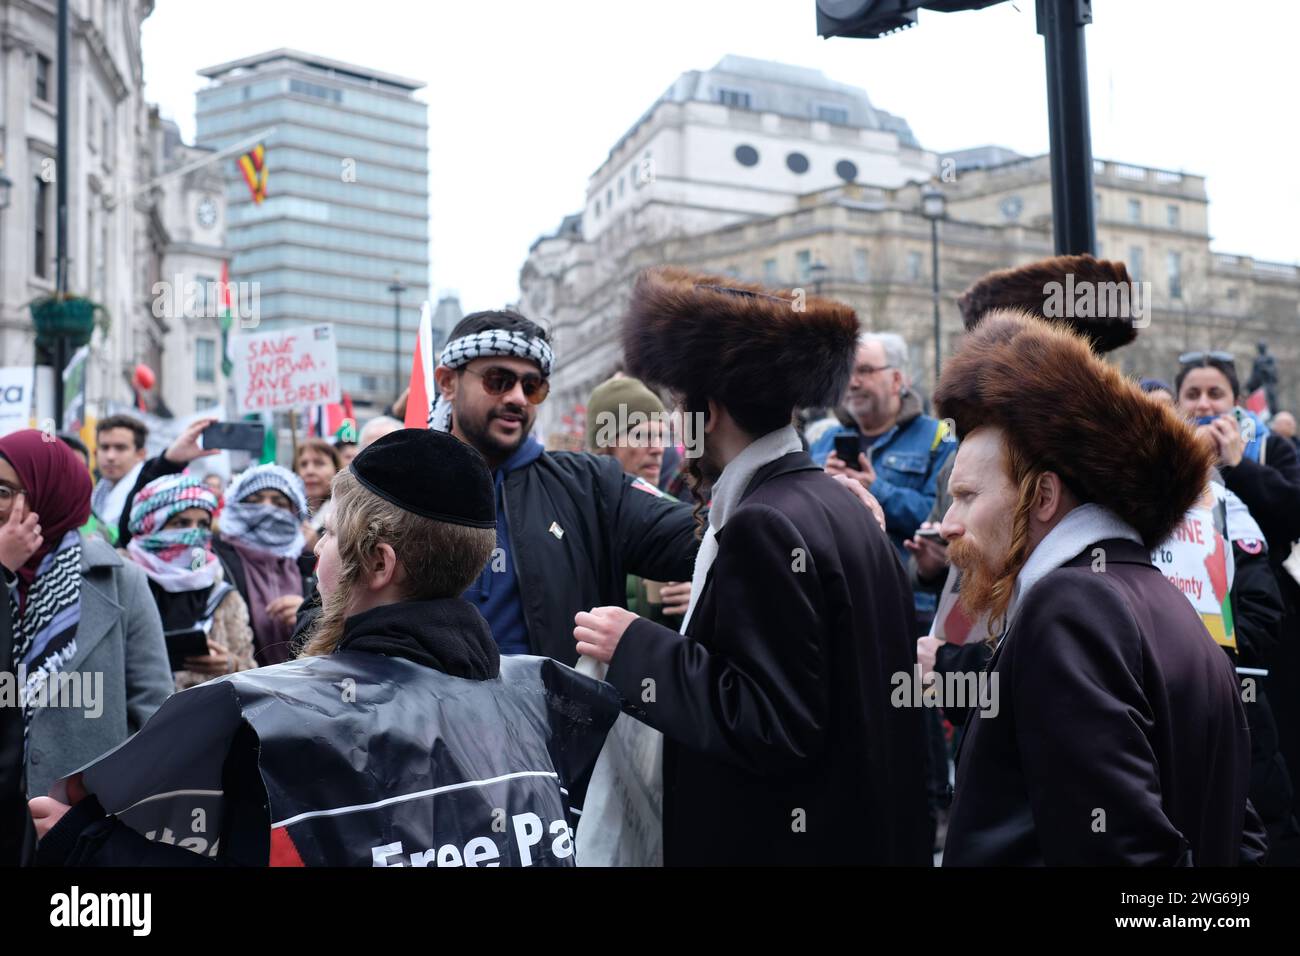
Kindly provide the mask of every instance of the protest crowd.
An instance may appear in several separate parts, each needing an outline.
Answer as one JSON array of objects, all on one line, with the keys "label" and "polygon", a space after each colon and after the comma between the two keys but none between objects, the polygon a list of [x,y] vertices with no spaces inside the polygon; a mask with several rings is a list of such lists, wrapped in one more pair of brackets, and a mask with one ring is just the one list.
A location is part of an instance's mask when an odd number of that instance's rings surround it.
[{"label": "protest crowd", "polygon": [[224,487],[195,474],[210,418],[193,422],[158,457],[146,457],[146,426],[127,414],[98,420],[93,463],[79,440],[27,429],[0,438],[0,557],[9,597],[0,607],[0,860],[9,865],[585,865],[1226,866],[1300,864],[1295,776],[1300,766],[1300,472],[1293,414],[1249,411],[1237,357],[1199,351],[1131,380],[1106,358],[1141,334],[1130,314],[1048,317],[1047,287],[1131,281],[1122,263],[1068,255],[985,275],[960,300],[966,335],[929,396],[912,386],[907,340],[889,331],[868,331],[842,302],[664,266],[638,274],[622,322],[622,365],[587,401],[586,451],[548,451],[532,430],[559,356],[542,324],[511,309],[463,318],[434,360],[434,387],[414,429],[410,393],[345,441],[296,440],[292,460],[251,465]]}]

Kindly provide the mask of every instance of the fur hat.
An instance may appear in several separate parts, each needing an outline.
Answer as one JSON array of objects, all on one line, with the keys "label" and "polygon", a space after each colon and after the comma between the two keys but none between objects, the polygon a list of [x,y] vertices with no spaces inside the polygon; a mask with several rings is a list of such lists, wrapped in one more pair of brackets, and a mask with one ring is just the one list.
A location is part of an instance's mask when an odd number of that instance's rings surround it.
[{"label": "fur hat", "polygon": [[725,277],[692,273],[674,266],[647,269],[637,277],[621,331],[627,372],[649,384],[664,386],[677,392],[714,398],[723,404],[759,404],[774,408],[835,405],[848,383],[859,327],[855,312],[847,305],[828,299],[767,288]]},{"label": "fur hat", "polygon": [[[1109,288],[1103,284],[1123,282],[1131,292],[1133,285],[1124,263],[1097,259],[1089,255],[1055,256],[1015,268],[989,273],[970,286],[957,301],[966,330],[973,331],[986,313],[996,309],[1020,309],[1041,319],[1057,321],[1087,338],[1095,352],[1105,353],[1132,342],[1137,335],[1130,295],[1124,294],[1123,306],[1110,315],[1112,296],[1097,293]],[[1092,294],[1091,316],[1047,315],[1068,300],[1073,306],[1073,289],[1082,290],[1090,285]]]},{"label": "fur hat", "polygon": [[1033,463],[1059,474],[1077,496],[1108,508],[1137,530],[1149,549],[1165,541],[1205,489],[1213,456],[1172,408],[1151,398],[1115,368],[1093,355],[1083,339],[1064,329],[1018,312],[1000,310],[988,313],[944,368],[934,399],[939,415],[954,420],[959,439],[980,426],[1000,426]]}]

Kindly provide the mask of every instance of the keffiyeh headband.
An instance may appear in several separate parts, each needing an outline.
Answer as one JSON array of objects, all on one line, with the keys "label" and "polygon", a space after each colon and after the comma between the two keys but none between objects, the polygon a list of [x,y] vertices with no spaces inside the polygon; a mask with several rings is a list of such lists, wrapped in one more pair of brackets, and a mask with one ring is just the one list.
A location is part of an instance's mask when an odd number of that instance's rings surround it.
[{"label": "keffiyeh headband", "polygon": [[[490,329],[453,339],[443,348],[437,364],[452,369],[462,368],[476,358],[502,356],[519,358],[536,362],[543,376],[550,376],[554,357],[552,347],[543,339],[529,336],[517,331],[498,329]],[[451,423],[451,405],[439,395],[430,410],[429,427],[434,430],[449,431]]]}]

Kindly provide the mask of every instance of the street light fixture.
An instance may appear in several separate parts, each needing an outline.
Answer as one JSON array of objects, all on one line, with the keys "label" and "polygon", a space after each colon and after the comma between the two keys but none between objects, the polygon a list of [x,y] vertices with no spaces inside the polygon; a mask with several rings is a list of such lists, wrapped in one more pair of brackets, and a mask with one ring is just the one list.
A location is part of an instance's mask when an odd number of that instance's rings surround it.
[{"label": "street light fixture", "polygon": [[396,400],[401,391],[401,370],[402,366],[400,316],[400,303],[401,295],[408,287],[401,282],[399,273],[395,270],[393,281],[386,289],[394,296],[394,364],[395,374],[393,400]]},{"label": "street light fixture", "polygon": [[946,217],[946,197],[943,191],[932,185],[926,185],[921,192],[921,215],[931,222],[932,267],[932,290],[935,358],[935,370],[934,385],[937,386],[941,370],[941,330],[940,307],[938,225],[940,220]]},{"label": "street light fixture", "polygon": [[808,269],[809,275],[814,284],[814,294],[820,296],[822,289],[822,284],[826,276],[829,272],[829,267],[819,259],[811,264]]}]

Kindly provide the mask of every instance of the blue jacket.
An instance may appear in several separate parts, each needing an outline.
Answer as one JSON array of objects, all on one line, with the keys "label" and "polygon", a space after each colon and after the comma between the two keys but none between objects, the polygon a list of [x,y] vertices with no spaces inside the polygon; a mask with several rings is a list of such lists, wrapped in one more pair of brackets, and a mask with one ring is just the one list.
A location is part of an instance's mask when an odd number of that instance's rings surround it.
[{"label": "blue jacket", "polygon": [[[885,514],[887,532],[905,565],[909,556],[901,542],[912,537],[921,523],[927,519],[936,501],[938,472],[956,447],[956,441],[946,440],[941,422],[921,413],[919,400],[911,393],[904,396],[899,417],[893,427],[871,440],[869,456],[877,476],[869,491],[879,501]],[[840,425],[825,432],[809,449],[814,462],[823,467],[834,445],[836,435],[857,434],[857,430]],[[929,598],[929,611],[933,610],[933,595],[917,594],[917,607],[922,610],[922,597]]]}]

